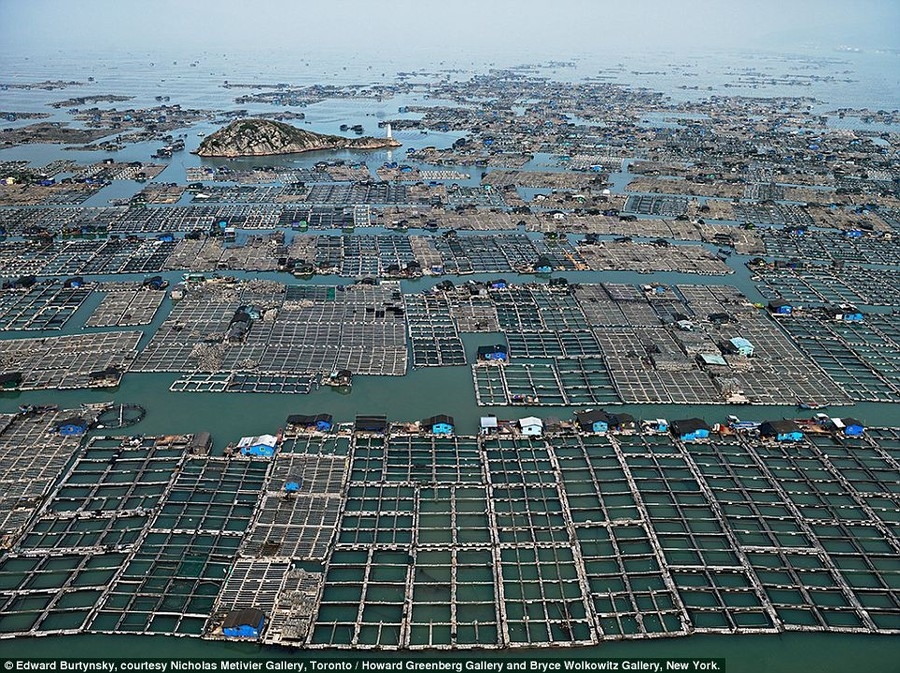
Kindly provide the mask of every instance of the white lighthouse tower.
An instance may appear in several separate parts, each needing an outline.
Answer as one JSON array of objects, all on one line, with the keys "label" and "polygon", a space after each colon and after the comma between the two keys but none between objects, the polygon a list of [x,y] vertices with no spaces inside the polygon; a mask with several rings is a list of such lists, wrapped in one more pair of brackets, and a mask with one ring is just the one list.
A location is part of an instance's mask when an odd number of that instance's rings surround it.
[{"label": "white lighthouse tower", "polygon": [[392,128],[390,123],[386,123],[386,138],[388,139],[392,139]]}]

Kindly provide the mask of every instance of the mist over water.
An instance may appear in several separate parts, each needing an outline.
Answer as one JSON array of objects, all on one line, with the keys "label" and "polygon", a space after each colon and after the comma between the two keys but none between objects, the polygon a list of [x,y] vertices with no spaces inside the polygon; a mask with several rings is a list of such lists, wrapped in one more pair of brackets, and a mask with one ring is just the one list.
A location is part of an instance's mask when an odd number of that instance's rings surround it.
[{"label": "mist over water", "polygon": [[609,48],[641,52],[654,47],[688,52],[697,46],[774,49],[811,43],[826,47],[841,44],[870,48],[897,48],[900,6],[890,0],[795,0],[791,2],[765,0],[743,3],[714,0],[633,0],[624,3],[607,0],[495,0],[491,2],[422,0],[302,2],[275,0],[247,3],[236,0],[199,0],[187,3],[171,0],[138,3],[96,0],[73,3],[60,0],[39,0],[32,2],[3,2],[0,6],[0,41],[9,47],[39,51],[47,48],[82,49],[88,47],[175,50],[188,46],[203,49],[268,51],[275,45],[291,45],[299,51],[326,49],[363,49],[369,53],[454,51],[471,55],[500,57],[507,53],[526,49],[541,57]]},{"label": "mist over water", "polygon": [[[574,80],[612,71],[616,82],[660,90],[680,100],[714,94],[816,96],[836,105],[894,109],[900,97],[900,3],[889,0],[867,0],[851,3],[828,0],[738,2],[638,0],[625,3],[596,0],[453,2],[400,0],[384,3],[350,0],[316,3],[275,0],[245,4],[236,0],[132,3],[97,0],[75,3],[41,0],[33,2],[0,2],[0,81],[31,82],[35,77],[85,79],[92,75],[98,87],[177,94],[182,104],[210,105],[214,101],[195,95],[224,81],[359,84],[393,83],[398,72],[460,70],[445,76],[461,77],[525,63],[565,62],[575,65],[548,73],[557,80]],[[831,83],[829,89],[770,88],[763,90],[721,89],[730,74],[743,67],[776,77],[790,73],[839,74],[853,83]],[[678,91],[685,85],[700,85],[700,91]]]}]

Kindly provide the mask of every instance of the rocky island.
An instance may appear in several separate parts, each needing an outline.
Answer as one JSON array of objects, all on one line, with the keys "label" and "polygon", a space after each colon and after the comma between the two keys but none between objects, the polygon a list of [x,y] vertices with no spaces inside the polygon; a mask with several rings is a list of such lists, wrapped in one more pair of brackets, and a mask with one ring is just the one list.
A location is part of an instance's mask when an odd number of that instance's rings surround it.
[{"label": "rocky island", "polygon": [[321,134],[300,129],[285,123],[270,120],[249,118],[235,121],[204,139],[194,154],[205,157],[233,157],[274,155],[336,149],[354,149],[365,150],[398,147],[402,144],[390,137],[378,138],[371,137],[349,138],[335,135]]}]

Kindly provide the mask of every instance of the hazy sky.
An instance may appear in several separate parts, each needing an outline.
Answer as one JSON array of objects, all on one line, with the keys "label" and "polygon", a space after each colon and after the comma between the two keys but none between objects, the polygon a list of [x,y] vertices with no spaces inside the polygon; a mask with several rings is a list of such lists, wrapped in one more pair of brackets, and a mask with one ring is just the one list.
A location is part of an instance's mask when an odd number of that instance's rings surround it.
[{"label": "hazy sky", "polygon": [[189,53],[194,50],[237,51],[272,49],[273,45],[303,53],[317,49],[351,48],[356,53],[378,50],[446,51],[448,58],[468,52],[481,55],[520,52],[531,42],[542,56],[558,51],[560,58],[588,51],[662,49],[693,51],[727,46],[783,49],[791,44],[829,49],[844,44],[868,48],[900,48],[900,0],[595,0],[327,0],[31,0],[0,0],[0,48],[27,51],[87,48]]}]

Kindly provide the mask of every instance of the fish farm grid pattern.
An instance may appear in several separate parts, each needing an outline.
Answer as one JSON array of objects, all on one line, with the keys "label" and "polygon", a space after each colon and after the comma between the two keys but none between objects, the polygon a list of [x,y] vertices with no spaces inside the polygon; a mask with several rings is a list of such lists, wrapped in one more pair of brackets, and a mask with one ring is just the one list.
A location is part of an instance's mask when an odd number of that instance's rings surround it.
[{"label": "fish farm grid pattern", "polygon": [[[0,635],[91,632],[161,633],[218,637],[228,611],[254,606],[268,615],[264,642],[306,647],[469,648],[594,644],[610,639],[720,633],[820,630],[900,633],[900,428],[870,428],[863,439],[842,439],[820,434],[786,446],[733,435],[688,444],[663,434],[562,435],[539,438],[297,434],[284,439],[273,459],[221,458],[190,455],[191,436],[124,438],[56,439],[67,450],[55,464],[61,478],[36,510],[4,521],[4,551],[0,561]],[[19,437],[49,421],[8,417],[1,437]],[[296,494],[284,490],[288,480],[302,485]]]}]

